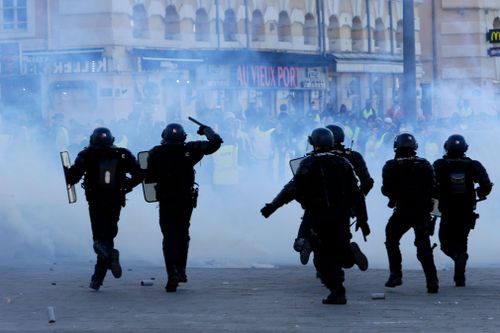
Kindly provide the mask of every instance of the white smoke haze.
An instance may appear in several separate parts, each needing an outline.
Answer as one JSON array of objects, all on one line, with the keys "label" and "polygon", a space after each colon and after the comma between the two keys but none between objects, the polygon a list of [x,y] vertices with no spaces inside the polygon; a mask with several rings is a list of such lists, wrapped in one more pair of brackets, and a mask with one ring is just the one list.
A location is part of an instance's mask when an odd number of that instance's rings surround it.
[{"label": "white smoke haze", "polygon": [[[3,240],[0,244],[0,258],[3,263],[14,262],[73,260],[94,261],[88,212],[83,190],[77,185],[78,203],[68,205],[64,184],[64,178],[57,151],[48,151],[41,145],[32,142],[30,145],[14,146],[7,150],[1,170],[0,231]],[[276,265],[300,265],[297,253],[291,248],[302,216],[302,208],[295,202],[284,206],[266,220],[260,215],[260,208],[267,202],[271,201],[290,177],[291,173],[278,181],[268,173],[248,171],[242,171],[240,185],[221,190],[212,186],[208,160],[213,157],[208,156],[196,167],[200,193],[198,206],[194,211],[191,222],[191,242],[188,266],[221,267],[270,267]],[[162,238],[158,223],[158,211],[156,203],[145,203],[140,185],[128,197],[127,205],[122,211],[116,245],[121,251],[123,261],[142,260],[155,265],[163,265],[161,246]],[[382,164],[393,155],[391,144],[378,155],[377,161],[367,160],[369,169],[376,183],[367,198],[370,225],[372,233],[365,244],[359,232],[353,235],[353,239],[359,243],[369,259],[371,268],[388,268],[384,243],[385,226],[392,211],[387,206],[387,199],[380,194]],[[481,216],[469,239],[470,266],[498,266],[499,262],[496,254],[500,252],[500,244],[497,240],[499,213],[496,205],[500,198],[495,186],[487,201],[479,203],[477,211]],[[476,124],[462,130],[455,128],[438,128],[437,141],[442,152],[442,145],[448,136],[454,133],[462,133],[469,144],[468,156],[481,161],[488,171],[493,183],[499,184],[498,159],[496,152],[499,141],[496,133],[499,123],[495,118],[490,117],[487,122]],[[414,236],[412,230],[403,237],[401,244],[404,269],[420,268],[413,243]],[[451,262],[437,247],[434,252],[438,269],[451,268]],[[432,241],[438,244],[437,229]],[[425,139],[416,134],[419,144]],[[191,129],[192,125],[188,122],[183,125]],[[159,138],[159,132],[150,134]],[[419,156],[424,156],[419,147]],[[190,140],[199,138],[191,135]]]}]

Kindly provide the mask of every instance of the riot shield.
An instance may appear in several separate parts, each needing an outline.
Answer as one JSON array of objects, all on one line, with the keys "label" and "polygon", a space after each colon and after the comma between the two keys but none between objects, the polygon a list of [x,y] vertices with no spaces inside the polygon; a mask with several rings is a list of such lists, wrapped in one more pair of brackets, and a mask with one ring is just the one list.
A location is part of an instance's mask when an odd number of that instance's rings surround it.
[{"label": "riot shield", "polygon": [[[142,185],[144,198],[146,202],[156,202],[158,201],[156,197],[156,183],[147,183],[143,180]],[[141,169],[146,170],[147,168],[147,163],[149,152],[147,151],[140,151],[137,156]]]},{"label": "riot shield", "polygon": [[[77,201],[76,192],[74,185],[71,185],[67,183],[65,178],[68,201],[71,204],[76,202]],[[71,162],[70,158],[69,153],[68,151],[62,151],[64,152],[60,152],[60,156],[62,165],[63,167],[63,172],[65,168],[70,168],[71,166]]]},{"label": "riot shield", "polygon": [[296,171],[298,168],[301,162],[305,157],[299,157],[301,158],[297,158],[290,160],[289,164],[291,168],[292,174],[295,175]]}]

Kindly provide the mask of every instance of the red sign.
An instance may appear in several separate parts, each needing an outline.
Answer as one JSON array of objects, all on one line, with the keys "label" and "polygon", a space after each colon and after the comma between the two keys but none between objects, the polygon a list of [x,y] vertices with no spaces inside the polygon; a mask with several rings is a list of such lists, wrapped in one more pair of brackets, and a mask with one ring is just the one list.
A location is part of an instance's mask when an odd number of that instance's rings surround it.
[{"label": "red sign", "polygon": [[291,66],[258,65],[238,65],[236,71],[236,81],[238,86],[243,87],[270,88],[299,88],[299,82],[298,77],[299,67]]}]

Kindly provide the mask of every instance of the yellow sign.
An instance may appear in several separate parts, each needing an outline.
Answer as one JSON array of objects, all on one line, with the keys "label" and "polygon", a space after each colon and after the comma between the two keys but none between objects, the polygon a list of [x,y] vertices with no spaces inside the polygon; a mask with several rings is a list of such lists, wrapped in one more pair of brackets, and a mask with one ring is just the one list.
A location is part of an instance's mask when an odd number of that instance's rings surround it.
[{"label": "yellow sign", "polygon": [[487,34],[486,33],[487,40],[488,42],[493,43],[500,43],[500,29],[491,29],[493,30],[489,30]]}]

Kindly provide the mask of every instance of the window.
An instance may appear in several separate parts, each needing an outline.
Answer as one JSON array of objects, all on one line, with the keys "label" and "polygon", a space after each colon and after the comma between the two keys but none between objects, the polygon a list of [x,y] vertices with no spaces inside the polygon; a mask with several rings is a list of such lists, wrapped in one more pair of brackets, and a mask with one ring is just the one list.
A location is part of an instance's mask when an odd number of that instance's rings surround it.
[{"label": "window", "polygon": [[351,34],[352,38],[352,51],[355,52],[362,52],[363,50],[363,29],[361,19],[358,17],[354,17],[356,18],[353,18],[352,26],[352,30]]},{"label": "window", "polygon": [[330,49],[334,51],[339,50],[340,50],[340,27],[338,19],[336,16],[331,16],[329,19],[329,23],[327,31],[327,35],[330,45]]},{"label": "window", "polygon": [[285,42],[290,42],[292,41],[291,34],[291,22],[288,13],[285,11],[283,11],[279,13],[278,26],[278,41]]},{"label": "window", "polygon": [[500,17],[496,17],[493,22],[493,29],[500,29]]},{"label": "window", "polygon": [[133,38],[149,38],[149,30],[148,15],[146,10],[143,4],[138,4],[133,7],[133,17],[132,21],[133,29]]},{"label": "window", "polygon": [[377,47],[379,51],[383,52],[385,47],[385,28],[383,22],[381,18],[377,18],[375,22],[375,29],[373,33],[374,37],[374,43],[376,49]]},{"label": "window", "polygon": [[303,31],[304,37],[304,44],[309,45],[315,45],[317,42],[317,28],[315,19],[313,15],[309,13],[305,15],[305,19]]},{"label": "window", "polygon": [[1,0],[0,6],[1,18],[0,16],[1,28],[4,30],[13,30],[27,31],[27,0]]},{"label": "window", "polygon": [[223,25],[224,39],[226,41],[236,41],[237,27],[237,23],[236,16],[233,9],[227,9],[225,12],[225,16]]},{"label": "window", "polygon": [[174,5],[170,5],[166,8],[165,13],[165,39],[172,40],[179,39],[180,37],[180,19],[176,9]]},{"label": "window", "polygon": [[263,16],[261,11],[259,10],[255,10],[252,14],[251,31],[252,41],[264,41],[265,39],[265,28]]},{"label": "window", "polygon": [[398,48],[402,48],[403,44],[403,22],[404,21],[400,20],[397,22],[396,35],[396,47]]},{"label": "window", "polygon": [[203,9],[198,9],[196,12],[195,27],[195,37],[196,41],[209,41],[210,34],[209,23],[209,18],[207,13],[205,9],[201,8]]}]

